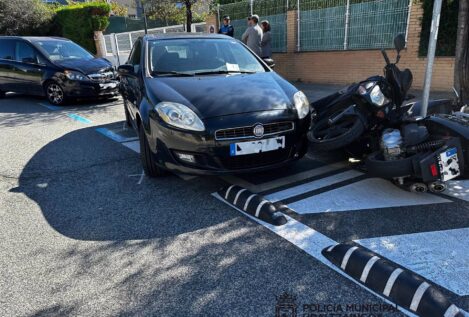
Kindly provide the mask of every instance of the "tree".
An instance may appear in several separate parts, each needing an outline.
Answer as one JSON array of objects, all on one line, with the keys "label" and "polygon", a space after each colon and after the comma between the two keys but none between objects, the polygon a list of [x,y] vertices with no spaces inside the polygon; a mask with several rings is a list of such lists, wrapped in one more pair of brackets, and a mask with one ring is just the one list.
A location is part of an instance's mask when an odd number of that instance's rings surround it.
[{"label": "tree", "polygon": [[459,0],[458,25],[456,46],[455,59],[454,82],[456,90],[460,93],[461,101],[467,101],[469,98],[469,0]]},{"label": "tree", "polygon": [[127,16],[128,12],[128,10],[125,6],[121,5],[117,2],[114,0],[110,2],[111,7],[111,11],[112,15],[119,16]]},{"label": "tree", "polygon": [[39,0],[0,0],[0,34],[13,35],[35,35],[46,34],[50,28],[50,24],[53,14],[52,10]]},{"label": "tree", "polygon": [[193,21],[203,21],[208,12],[210,0],[145,0],[143,3],[148,16],[165,21],[168,26],[170,22],[174,23],[185,23],[187,32],[191,32],[191,25]]}]

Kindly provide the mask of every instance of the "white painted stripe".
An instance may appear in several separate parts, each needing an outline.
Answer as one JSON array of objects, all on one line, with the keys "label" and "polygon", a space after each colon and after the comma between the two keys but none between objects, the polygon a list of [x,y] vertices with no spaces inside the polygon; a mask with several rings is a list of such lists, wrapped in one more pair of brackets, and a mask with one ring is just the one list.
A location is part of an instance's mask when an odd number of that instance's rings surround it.
[{"label": "white painted stripe", "polygon": [[421,299],[425,292],[430,286],[427,282],[423,282],[418,288],[415,293],[412,299],[410,307],[411,310],[416,312],[420,303]]},{"label": "white painted stripe", "polygon": [[347,250],[346,254],[345,254],[343,259],[342,260],[341,266],[342,270],[345,270],[346,267],[350,257],[354,251],[358,249],[358,247],[354,246]]},{"label": "white painted stripe", "polygon": [[[280,226],[276,226],[265,222],[251,215],[246,213],[240,209],[231,205],[217,193],[213,193],[212,196],[239,211],[249,218],[262,225],[274,233],[288,241],[329,268],[333,270],[349,280],[355,283],[389,304],[395,305],[386,298],[361,284],[334,265],[323,256],[321,252],[325,248],[331,245],[337,245],[337,242],[331,239],[317,231],[305,225],[286,215],[284,215],[287,219],[287,224]],[[399,310],[404,312],[409,316],[416,316],[415,314],[402,307],[398,306]]]},{"label": "white painted stripe", "polygon": [[264,200],[258,205],[258,206],[255,213],[255,215],[256,219],[259,215],[260,211],[263,206],[264,205],[270,201]]},{"label": "white painted stripe", "polygon": [[338,183],[344,181],[363,175],[363,173],[354,170],[350,170],[324,178],[309,182],[308,183],[292,187],[266,196],[266,200],[267,199],[273,202],[285,199],[304,193],[315,190]]},{"label": "white painted stripe", "polygon": [[380,258],[377,256],[372,256],[374,257],[370,258],[365,266],[360,278],[360,281],[364,283],[366,282],[368,276],[370,271],[373,266]]},{"label": "white painted stripe", "polygon": [[276,179],[271,181],[256,185],[256,188],[258,192],[270,190],[296,182],[323,174],[343,168],[349,166],[345,161],[337,163],[326,165],[299,173],[295,174],[285,177]]},{"label": "white painted stripe", "polygon": [[338,244],[337,244],[330,246],[327,250],[327,252],[331,252]]},{"label": "white painted stripe", "polygon": [[121,143],[121,144],[137,153],[140,153],[140,146],[139,141],[130,141],[132,142],[127,142]]},{"label": "white painted stripe", "polygon": [[401,268],[398,268],[394,270],[388,279],[384,290],[383,293],[385,296],[389,296],[393,286],[395,282],[398,277],[403,271]]},{"label": "white painted stripe", "polygon": [[456,305],[452,304],[451,304],[445,312],[444,315],[444,317],[453,317],[457,315],[460,311],[460,310]]},{"label": "white painted stripe", "polygon": [[378,178],[369,178],[358,182],[335,189],[289,204],[289,208],[300,214],[310,214],[328,212],[348,211],[369,209],[395,207],[414,205],[422,205],[440,203],[448,203],[452,201],[430,194],[412,193],[399,188],[390,182],[386,180]]},{"label": "white painted stripe", "polygon": [[253,198],[258,194],[251,194],[253,195],[249,196],[245,203],[244,208],[242,209],[247,210],[247,208],[249,204],[252,199]]},{"label": "white painted stripe", "polygon": [[237,186],[235,185],[231,185],[227,190],[225,195],[225,199],[227,199],[231,190],[234,186]]},{"label": "white painted stripe", "polygon": [[365,247],[414,272],[460,296],[465,296],[469,295],[469,255],[469,227],[456,229],[398,235],[372,238],[354,241]]},{"label": "white painted stripe", "polygon": [[235,206],[237,202],[242,192],[243,193],[245,191],[247,191],[247,189],[242,189],[239,191],[238,192],[233,203]]}]

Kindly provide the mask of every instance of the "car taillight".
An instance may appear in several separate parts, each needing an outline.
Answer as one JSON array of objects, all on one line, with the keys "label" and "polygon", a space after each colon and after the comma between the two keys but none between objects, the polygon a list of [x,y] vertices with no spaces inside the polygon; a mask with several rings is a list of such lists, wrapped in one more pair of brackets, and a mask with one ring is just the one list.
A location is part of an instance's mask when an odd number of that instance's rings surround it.
[{"label": "car taillight", "polygon": [[431,164],[430,167],[431,173],[433,177],[437,177],[438,175],[438,170],[436,164],[434,163],[435,164]]}]

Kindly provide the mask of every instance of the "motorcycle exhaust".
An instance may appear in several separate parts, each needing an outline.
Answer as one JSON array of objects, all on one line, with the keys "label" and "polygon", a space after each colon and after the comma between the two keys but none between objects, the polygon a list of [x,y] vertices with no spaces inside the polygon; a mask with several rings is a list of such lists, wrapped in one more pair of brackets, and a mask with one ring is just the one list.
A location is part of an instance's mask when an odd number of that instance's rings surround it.
[{"label": "motorcycle exhaust", "polygon": [[409,190],[410,192],[419,193],[423,193],[427,192],[428,188],[426,184],[422,183],[413,183],[409,186]]},{"label": "motorcycle exhaust", "polygon": [[447,188],[447,186],[445,183],[438,181],[437,181],[430,183],[428,186],[429,190],[434,193],[440,193],[444,192]]}]

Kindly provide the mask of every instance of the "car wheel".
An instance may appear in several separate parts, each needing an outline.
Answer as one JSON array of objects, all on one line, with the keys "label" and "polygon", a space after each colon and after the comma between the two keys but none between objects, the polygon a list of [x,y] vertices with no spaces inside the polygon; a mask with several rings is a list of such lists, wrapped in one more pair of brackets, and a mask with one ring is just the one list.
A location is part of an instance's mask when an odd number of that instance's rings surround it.
[{"label": "car wheel", "polygon": [[313,150],[322,151],[328,151],[338,149],[350,144],[351,143],[361,136],[365,129],[365,127],[359,116],[345,116],[333,124],[329,124],[329,119],[328,117],[321,120],[314,124],[311,130],[308,134],[308,138],[311,143]]},{"label": "car wheel", "polygon": [[149,146],[147,138],[143,128],[143,124],[139,124],[139,129],[140,153],[143,168],[146,175],[150,177],[157,177],[165,175],[166,171],[157,166]]},{"label": "car wheel", "polygon": [[128,127],[132,127],[132,124],[130,114],[127,106],[127,102],[128,104],[127,100],[124,100],[124,104],[125,116],[126,123]]},{"label": "car wheel", "polygon": [[59,84],[54,81],[53,81],[46,83],[45,90],[46,96],[49,102],[54,105],[63,105],[65,102],[65,96],[64,92],[62,88]]}]

